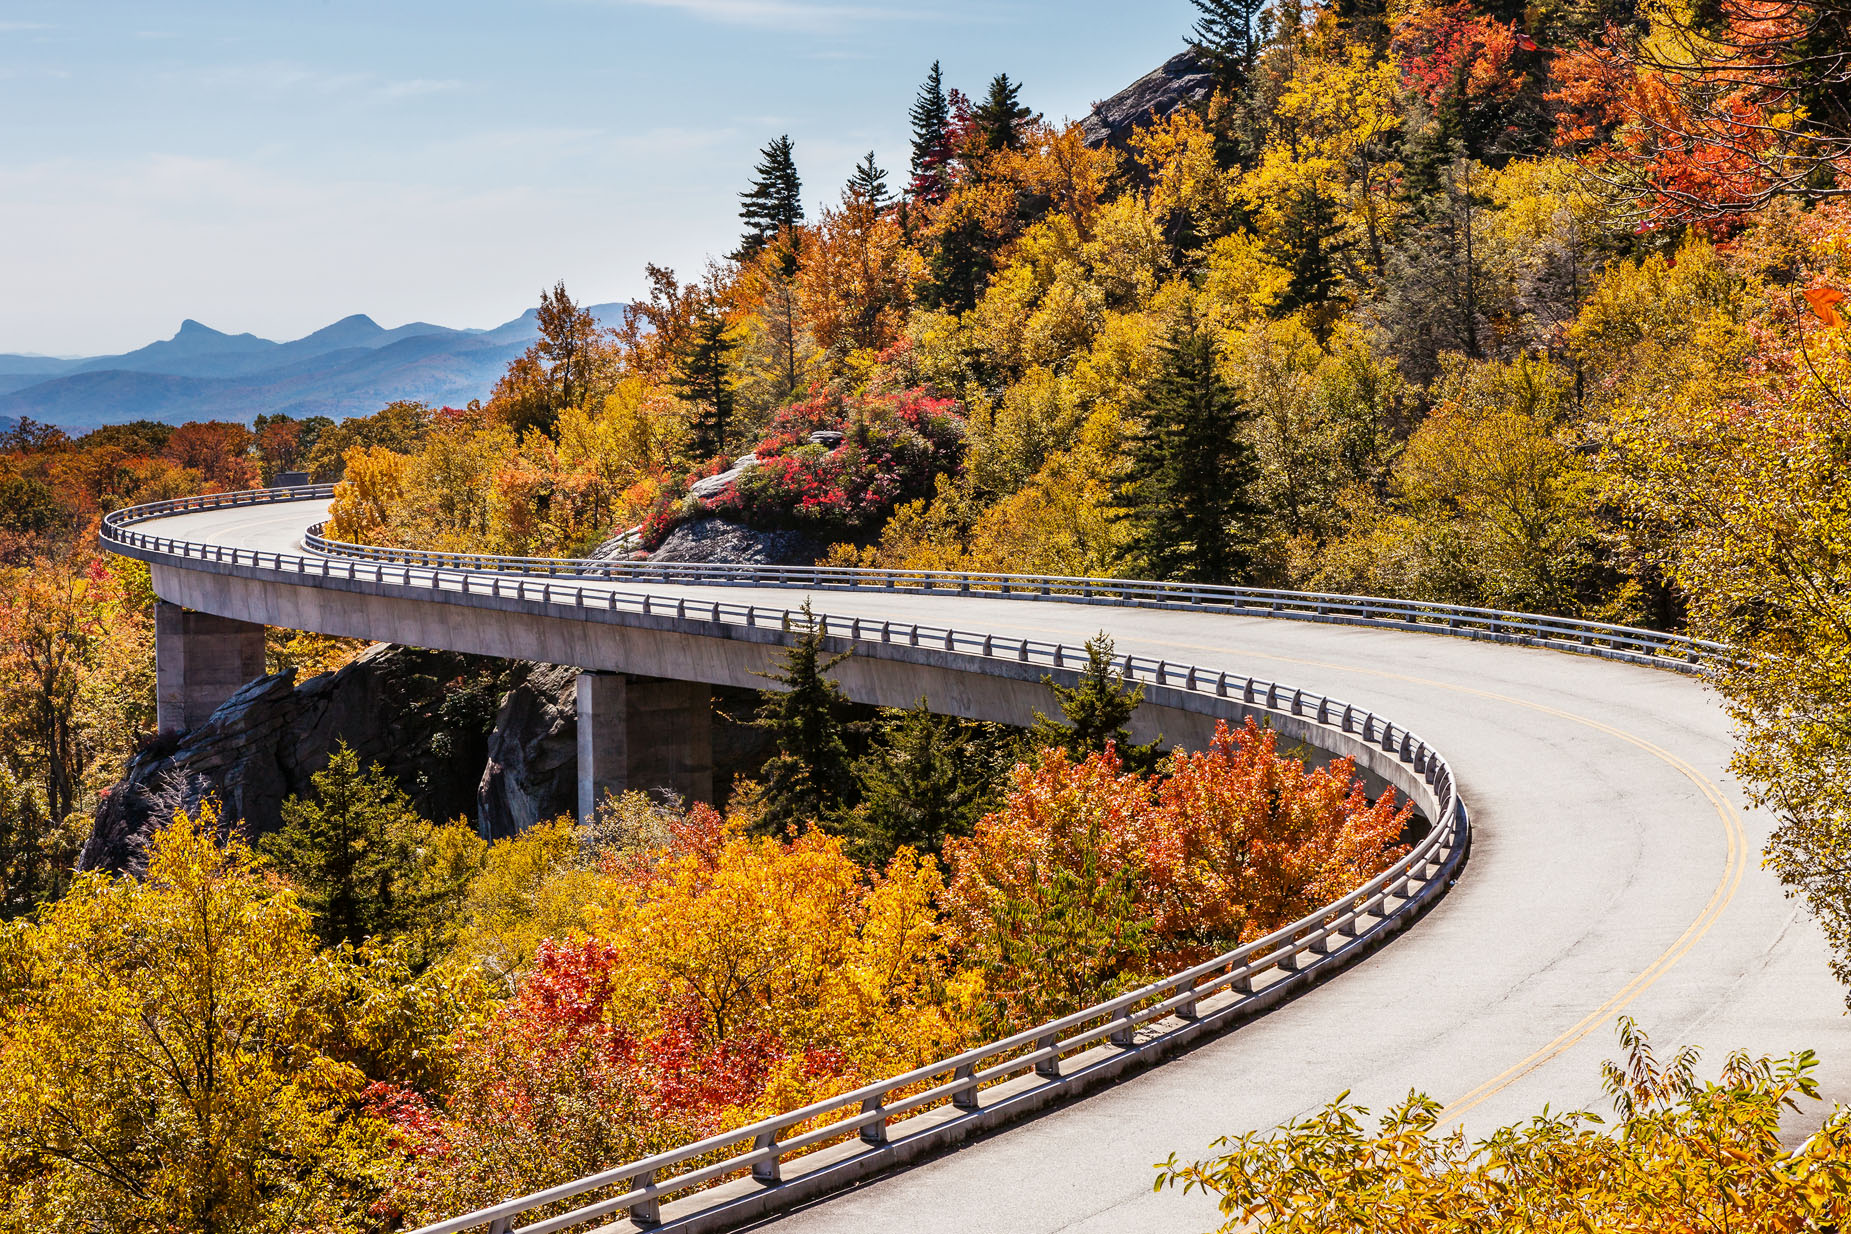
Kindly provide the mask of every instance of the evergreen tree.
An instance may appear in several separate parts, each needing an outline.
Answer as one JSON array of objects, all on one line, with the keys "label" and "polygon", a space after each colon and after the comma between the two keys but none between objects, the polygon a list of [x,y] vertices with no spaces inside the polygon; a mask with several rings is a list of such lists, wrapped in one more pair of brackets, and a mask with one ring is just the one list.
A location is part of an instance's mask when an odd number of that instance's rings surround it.
[{"label": "evergreen tree", "polygon": [[1020,84],[1012,82],[1006,74],[998,74],[991,81],[987,98],[972,111],[973,124],[989,150],[1019,150],[1022,145],[1022,126],[1034,116],[1032,110],[1018,102]]},{"label": "evergreen tree", "polygon": [[801,198],[801,181],[794,162],[794,145],[788,135],[782,135],[764,148],[748,190],[741,194],[740,218],[746,229],[738,249],[733,255],[734,260],[748,261],[781,235],[792,231],[803,222],[804,214]]},{"label": "evergreen tree", "polygon": [[1342,286],[1342,277],[1336,260],[1343,247],[1344,224],[1337,214],[1335,202],[1315,184],[1304,184],[1295,191],[1286,207],[1283,224],[1272,239],[1283,250],[1291,277],[1276,309],[1280,316],[1303,310],[1313,310],[1309,317],[1321,343],[1329,332],[1329,314],[1316,311],[1336,301]]},{"label": "evergreen tree", "polygon": [[1128,410],[1142,421],[1129,442],[1127,468],[1115,485],[1115,507],[1131,531],[1129,550],[1158,578],[1207,583],[1243,582],[1251,568],[1251,546],[1261,511],[1249,495],[1258,470],[1253,450],[1241,434],[1250,410],[1218,372],[1218,350],[1213,331],[1198,320],[1192,304],[1185,307],[1163,345],[1157,372]]},{"label": "evergreen tree", "polygon": [[912,130],[911,180],[908,191],[910,197],[918,202],[935,203],[943,200],[950,188],[949,159],[950,106],[943,85],[940,63],[935,60],[909,114]]},{"label": "evergreen tree", "polygon": [[885,867],[899,848],[908,846],[922,853],[939,854],[947,837],[969,835],[976,821],[992,804],[1005,762],[1013,756],[1017,743],[1005,736],[1005,727],[933,715],[922,698],[913,709],[888,711],[885,727],[873,751],[854,765],[862,799],[851,822],[859,858],[871,867]]},{"label": "evergreen tree", "polygon": [[893,195],[887,183],[886,172],[877,165],[874,153],[871,149],[855,168],[847,185],[847,197],[872,207],[876,211],[884,210],[893,202]]},{"label": "evergreen tree", "polygon": [[807,629],[788,651],[781,670],[762,674],[786,688],[764,690],[753,723],[773,734],[779,752],[764,767],[759,799],[762,811],[756,827],[766,834],[783,834],[787,829],[831,820],[853,805],[856,783],[847,742],[851,729],[847,714],[848,703],[839,685],[825,675],[849,653],[824,658],[823,635],[806,600],[802,610]]},{"label": "evergreen tree", "polygon": [[402,926],[408,908],[404,901],[414,859],[414,837],[425,826],[401,788],[377,763],[363,770],[355,752],[343,740],[332,754],[327,768],[311,777],[313,792],[309,798],[291,796],[282,805],[282,828],[261,838],[257,847],[297,888],[303,904],[314,915],[317,932],[327,944],[358,943],[369,937],[390,935]]},{"label": "evergreen tree", "polygon": [[1142,746],[1132,742],[1128,724],[1143,698],[1143,686],[1130,686],[1123,675],[1112,668],[1116,645],[1103,631],[1086,643],[1088,662],[1076,687],[1061,686],[1050,676],[1043,679],[1055,695],[1064,721],[1056,721],[1037,711],[1036,724],[1028,738],[1032,749],[1061,748],[1076,761],[1114,746],[1127,769],[1149,773],[1161,759],[1162,738]]},{"label": "evergreen tree", "polygon": [[1243,93],[1258,54],[1260,39],[1256,27],[1259,16],[1265,5],[1263,0],[1190,0],[1200,16],[1185,41],[1214,76],[1216,89],[1231,99]]},{"label": "evergreen tree", "polygon": [[689,451],[702,461],[721,455],[727,448],[734,410],[734,389],[730,362],[737,343],[729,336],[725,317],[712,305],[701,308],[676,365],[675,388],[680,397],[696,406]]}]

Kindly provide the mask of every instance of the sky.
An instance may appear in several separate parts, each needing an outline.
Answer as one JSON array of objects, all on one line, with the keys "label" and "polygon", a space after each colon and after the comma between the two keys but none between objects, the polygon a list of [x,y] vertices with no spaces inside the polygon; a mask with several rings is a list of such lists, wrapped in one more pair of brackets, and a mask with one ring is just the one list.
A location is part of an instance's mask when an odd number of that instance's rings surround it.
[{"label": "sky", "polygon": [[979,95],[998,71],[1022,83],[1023,100],[1052,119],[1076,118],[1178,50],[1193,13],[1187,0],[848,0],[294,0],[291,4],[0,0],[0,351],[85,356],[123,351],[170,335],[189,317],[221,330],[292,339],[357,311],[390,328],[411,320],[486,328],[516,316],[558,279],[583,303],[624,300],[641,293],[646,261],[692,276],[735,242],[737,198],[764,143],[785,132],[793,138],[809,210],[834,200],[856,160],[871,148],[897,187],[908,156],[906,111],[933,59],[942,61],[947,83]]}]

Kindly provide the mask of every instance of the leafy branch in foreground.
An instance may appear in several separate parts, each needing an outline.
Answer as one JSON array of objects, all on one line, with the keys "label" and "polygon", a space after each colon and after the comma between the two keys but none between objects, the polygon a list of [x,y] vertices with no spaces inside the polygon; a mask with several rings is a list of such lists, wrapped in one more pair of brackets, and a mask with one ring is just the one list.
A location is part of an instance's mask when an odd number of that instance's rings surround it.
[{"label": "leafy branch in foreground", "polygon": [[1460,1129],[1437,1132],[1445,1111],[1436,1099],[1416,1092],[1368,1126],[1369,1111],[1340,1096],[1321,1111],[1283,1128],[1216,1141],[1220,1156],[1180,1166],[1173,1156],[1159,1166],[1157,1185],[1219,1194],[1223,1230],[1289,1234],[1365,1229],[1374,1234],[1446,1234],[1494,1230],[1650,1230],[1776,1232],[1839,1230],[1851,1215],[1851,1113],[1838,1107],[1814,1136],[1792,1151],[1781,1144],[1781,1117],[1818,1098],[1815,1056],[1808,1050],[1779,1059],[1731,1053],[1714,1083],[1697,1079],[1698,1051],[1688,1046],[1662,1063],[1631,1018],[1621,1018],[1618,1031],[1626,1062],[1603,1064],[1603,1083],[1617,1114],[1611,1127],[1594,1112],[1544,1113],[1469,1145]]}]

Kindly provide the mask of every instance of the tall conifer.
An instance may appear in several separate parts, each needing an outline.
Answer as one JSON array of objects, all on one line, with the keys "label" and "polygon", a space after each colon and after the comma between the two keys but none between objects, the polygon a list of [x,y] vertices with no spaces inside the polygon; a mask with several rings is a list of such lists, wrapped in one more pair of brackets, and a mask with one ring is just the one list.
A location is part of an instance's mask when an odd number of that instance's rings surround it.
[{"label": "tall conifer", "polygon": [[1231,98],[1243,93],[1258,54],[1260,40],[1256,27],[1259,14],[1265,6],[1264,0],[1190,0],[1200,16],[1185,41],[1214,76],[1216,88]]},{"label": "tall conifer", "polygon": [[728,335],[725,317],[710,304],[699,312],[676,364],[675,388],[680,397],[696,406],[690,449],[695,456],[704,460],[721,455],[727,446],[735,404],[731,360],[736,344]]},{"label": "tall conifer", "polygon": [[949,190],[949,159],[950,104],[943,86],[941,65],[935,60],[909,114],[912,130],[911,179],[907,194],[914,200],[930,204],[943,200]]},{"label": "tall conifer", "polygon": [[788,135],[782,135],[764,147],[748,190],[741,194],[740,219],[746,228],[739,248],[732,256],[736,261],[748,261],[781,235],[795,229],[804,219],[801,181],[794,162],[794,144]]},{"label": "tall conifer", "polygon": [[1191,303],[1170,329],[1157,372],[1128,410],[1141,421],[1129,444],[1129,462],[1115,486],[1115,507],[1130,531],[1129,552],[1158,578],[1207,583],[1240,583],[1249,575],[1260,510],[1249,494],[1257,469],[1253,450],[1240,433],[1250,410],[1217,371],[1218,351],[1213,331],[1198,319]]},{"label": "tall conifer", "polygon": [[1018,150],[1022,144],[1022,127],[1034,114],[1031,109],[1019,102],[1019,83],[1012,82],[1006,74],[998,74],[992,79],[987,97],[972,111],[972,120],[990,150]]},{"label": "tall conifer", "polygon": [[856,786],[848,745],[847,700],[839,685],[826,675],[849,654],[825,657],[822,635],[807,601],[802,610],[807,629],[787,652],[781,669],[763,674],[786,689],[764,691],[753,723],[772,733],[779,751],[765,766],[760,793],[761,812],[757,828],[767,834],[782,834],[789,828],[828,821],[853,804]]},{"label": "tall conifer", "polygon": [[874,152],[870,150],[854,170],[847,185],[848,196],[878,211],[883,210],[893,202],[893,196],[886,179],[887,173],[877,165]]}]

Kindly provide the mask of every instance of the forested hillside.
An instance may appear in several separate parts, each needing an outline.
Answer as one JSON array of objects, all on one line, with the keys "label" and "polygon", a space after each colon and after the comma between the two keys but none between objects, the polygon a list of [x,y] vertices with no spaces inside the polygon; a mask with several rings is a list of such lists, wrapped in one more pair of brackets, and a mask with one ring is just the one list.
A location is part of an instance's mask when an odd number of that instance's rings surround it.
[{"label": "forested hillside", "polygon": [[[1842,980],[1851,980],[1851,586],[1842,564],[1851,523],[1851,11],[1839,0],[1723,0],[1702,6],[1197,0],[1180,104],[1123,132],[1048,121],[1010,76],[954,85],[932,65],[913,105],[904,167],[869,154],[841,189],[805,187],[797,144],[777,135],[741,179],[740,230],[703,271],[647,268],[648,290],[607,330],[559,284],[542,296],[537,338],[484,401],[459,408],[396,402],[365,418],[119,426],[74,439],[27,421],[1,440],[0,805],[0,1229],[402,1229],[747,1122],[1081,1005],[1283,923],[1392,861],[1413,832],[1406,802],[1369,798],[1346,764],[1309,768],[1255,728],[1171,755],[1129,744],[1130,695],[1101,643],[1080,689],[1051,692],[1043,725],[1026,735],[909,712],[851,713],[814,637],[793,649],[755,715],[779,751],[724,804],[627,798],[490,843],[468,822],[421,818],[400,783],[343,749],[254,844],[214,809],[177,810],[129,877],[70,873],[98,803],[153,720],[146,571],[90,548],[100,513],[137,500],[261,484],[290,469],[338,481],[331,533],[361,542],[538,555],[582,555],[637,527],[618,549],[645,556],[700,519],[783,532],[830,564],[1152,577],[1423,598],[1679,629],[1741,649],[1717,680],[1741,731],[1736,774],[1778,821],[1767,862],[1825,926]],[[1414,1096],[1372,1137],[1349,1106],[1170,1175],[1218,1192],[1257,1229],[1376,1229],[1831,1229],[1847,1217],[1851,1124],[1837,1114],[1801,1160],[1783,1155],[1779,1112],[1809,1095],[1809,1060],[1737,1060],[1708,1088],[1683,1052],[1662,1066],[1628,1026],[1616,1132],[1570,1117],[1509,1132],[1489,1159],[1426,1139],[1439,1107]],[[271,666],[316,671],[356,649],[308,635],[274,639]]]}]

